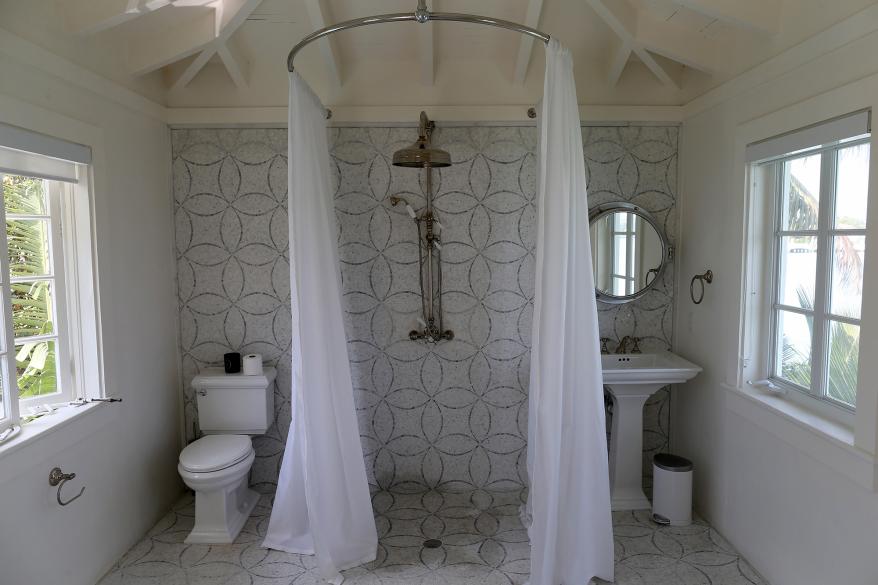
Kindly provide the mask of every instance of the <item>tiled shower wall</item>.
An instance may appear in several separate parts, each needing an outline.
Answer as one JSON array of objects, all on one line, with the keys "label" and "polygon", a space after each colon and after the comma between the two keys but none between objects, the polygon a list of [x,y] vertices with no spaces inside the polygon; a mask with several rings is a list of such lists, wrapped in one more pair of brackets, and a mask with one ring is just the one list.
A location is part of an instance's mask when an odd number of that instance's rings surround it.
[{"label": "tiled shower wall", "polygon": [[[423,487],[504,489],[525,486],[527,394],[534,275],[536,138],[534,127],[476,127],[437,128],[433,142],[450,151],[455,165],[434,172],[434,204],[442,222],[446,326],[455,332],[455,340],[434,345],[407,340],[420,309],[415,225],[401,207],[391,207],[387,197],[400,194],[418,210],[424,203],[423,172],[390,166],[392,152],[415,139],[413,128],[335,128],[330,131],[349,355],[356,393],[362,441],[370,482],[385,488],[418,489]],[[278,369],[275,423],[265,436],[253,439],[258,454],[251,480],[263,492],[275,487],[290,418],[290,352],[289,273],[286,198],[286,129],[200,129],[173,131],[174,189],[182,361],[187,440],[197,436],[197,412],[189,381],[203,367],[220,364],[225,351],[257,352]],[[678,128],[653,126],[583,127],[590,205],[617,200],[631,201],[654,213],[674,244]],[[641,336],[643,351],[670,349],[672,335],[673,265],[654,289],[634,303],[618,306],[598,304],[601,335],[618,339],[625,335]],[[644,470],[648,485],[651,454],[668,446],[669,395],[662,390],[645,407]]]}]

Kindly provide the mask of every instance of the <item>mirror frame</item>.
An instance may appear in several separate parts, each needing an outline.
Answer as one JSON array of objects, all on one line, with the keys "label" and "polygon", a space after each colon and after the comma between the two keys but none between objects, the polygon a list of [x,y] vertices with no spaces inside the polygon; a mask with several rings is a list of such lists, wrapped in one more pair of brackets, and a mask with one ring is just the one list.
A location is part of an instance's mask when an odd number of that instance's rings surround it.
[{"label": "mirror frame", "polygon": [[608,304],[621,304],[633,301],[647,293],[662,276],[671,257],[671,248],[664,232],[651,214],[641,207],[627,202],[616,201],[595,206],[589,210],[589,233],[593,223],[602,218],[614,212],[623,211],[629,213],[633,213],[649,224],[655,231],[658,236],[662,246],[662,261],[656,274],[652,281],[637,292],[630,295],[622,296],[609,295],[595,287],[596,301]]}]

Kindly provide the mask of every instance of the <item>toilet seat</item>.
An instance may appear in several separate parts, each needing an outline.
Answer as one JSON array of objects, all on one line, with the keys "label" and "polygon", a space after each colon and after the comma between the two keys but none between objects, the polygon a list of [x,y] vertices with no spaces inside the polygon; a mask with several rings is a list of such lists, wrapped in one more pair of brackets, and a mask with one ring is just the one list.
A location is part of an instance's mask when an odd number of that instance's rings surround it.
[{"label": "toilet seat", "polygon": [[193,473],[206,473],[218,471],[231,467],[247,458],[253,451],[251,439],[246,435],[206,435],[184,448],[179,457],[179,465],[183,470]]}]

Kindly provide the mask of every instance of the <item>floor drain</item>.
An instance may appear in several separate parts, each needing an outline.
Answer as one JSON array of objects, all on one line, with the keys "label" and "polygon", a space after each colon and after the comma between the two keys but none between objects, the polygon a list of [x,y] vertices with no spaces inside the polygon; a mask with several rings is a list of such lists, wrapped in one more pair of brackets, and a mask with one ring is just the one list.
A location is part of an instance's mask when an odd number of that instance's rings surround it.
[{"label": "floor drain", "polygon": [[437,539],[429,539],[424,542],[422,547],[432,549],[438,548],[442,546],[442,541]]}]

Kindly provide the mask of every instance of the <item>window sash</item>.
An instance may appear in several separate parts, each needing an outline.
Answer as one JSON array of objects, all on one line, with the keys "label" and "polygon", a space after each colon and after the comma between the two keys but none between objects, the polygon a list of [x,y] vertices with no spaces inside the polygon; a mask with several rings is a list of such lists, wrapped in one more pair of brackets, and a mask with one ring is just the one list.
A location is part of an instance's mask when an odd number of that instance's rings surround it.
[{"label": "window sash", "polygon": [[[9,279],[10,270],[9,265],[8,242],[6,226],[5,201],[5,194],[0,187],[0,250],[4,251],[0,255],[0,373],[2,380],[3,411],[0,415],[0,432],[19,422],[19,406],[17,377],[16,373],[13,334],[12,308]],[[0,182],[4,174],[0,172]]]},{"label": "window sash", "polygon": [[[19,344],[35,341],[54,341],[57,392],[48,395],[19,399],[20,406],[30,408],[49,403],[67,402],[74,398],[75,390],[69,365],[67,304],[65,284],[64,256],[62,230],[63,204],[62,192],[69,187],[64,183],[53,181],[46,181],[46,187],[49,215],[33,216],[22,214],[8,214],[8,219],[46,219],[49,223],[49,259],[50,275],[9,278],[9,284],[4,284],[5,287],[17,282],[51,281],[53,286],[51,298],[54,320],[52,333],[42,335],[14,337],[13,344]],[[4,217],[4,230],[6,224]]]},{"label": "window sash", "polygon": [[[832,228],[837,196],[837,167],[839,150],[871,142],[867,138],[793,154],[773,160],[770,164],[776,165],[774,213],[771,259],[771,306],[769,324],[769,352],[768,360],[769,378],[782,386],[794,389],[846,411],[854,411],[855,407],[834,399],[828,393],[828,361],[830,320],[860,326],[862,320],[833,314],[829,309],[832,283],[831,275],[834,237],[839,235],[856,236],[865,235],[866,229]],[[783,230],[783,210],[785,189],[789,181],[789,173],[785,162],[821,153],[821,169],[817,230]],[[787,305],[781,302],[781,243],[783,237],[817,237],[817,251],[814,298],[812,310]],[[781,311],[808,316],[812,321],[811,358],[811,385],[808,389],[778,374],[780,361],[778,324]]]}]

